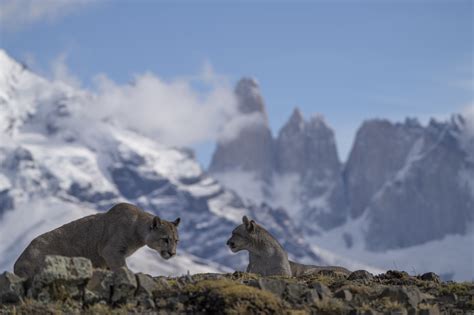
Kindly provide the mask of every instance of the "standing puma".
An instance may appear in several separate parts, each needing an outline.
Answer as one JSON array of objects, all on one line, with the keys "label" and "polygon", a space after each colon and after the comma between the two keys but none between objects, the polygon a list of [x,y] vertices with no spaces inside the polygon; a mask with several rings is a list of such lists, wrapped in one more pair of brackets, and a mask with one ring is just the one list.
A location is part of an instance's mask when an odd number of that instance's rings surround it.
[{"label": "standing puma", "polygon": [[60,255],[70,257],[78,256],[90,259],[94,268],[108,268],[114,270],[127,265],[125,259],[137,250],[145,245],[159,252],[163,258],[168,259],[175,255],[178,241],[178,235],[177,228],[181,219],[170,222],[148,213],[133,205],[125,203],[119,203],[106,212],[88,216],[71,222],[49,232],[43,234],[34,239],[15,262],[14,271],[18,276],[30,277],[39,271],[46,255]]},{"label": "standing puma", "polygon": [[280,244],[269,232],[259,225],[254,220],[250,220],[244,215],[242,224],[235,228],[230,239],[226,242],[232,252],[237,252],[241,250],[249,250],[249,264],[247,268],[247,272],[260,274],[264,276],[275,275],[298,276],[310,272],[324,270],[331,270],[349,275],[350,271],[342,267],[332,266],[316,266],[299,264],[288,260],[288,256],[286,252]]}]

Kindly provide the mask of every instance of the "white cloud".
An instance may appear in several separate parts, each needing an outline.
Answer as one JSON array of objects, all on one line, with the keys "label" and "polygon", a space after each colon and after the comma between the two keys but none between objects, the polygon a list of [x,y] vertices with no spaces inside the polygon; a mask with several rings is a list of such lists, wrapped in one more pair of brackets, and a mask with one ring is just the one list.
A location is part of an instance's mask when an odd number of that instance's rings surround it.
[{"label": "white cloud", "polygon": [[[243,115],[239,114],[236,97],[231,83],[226,77],[216,73],[209,62],[206,62],[198,75],[183,76],[170,80],[166,80],[150,72],[134,76],[131,84],[118,84],[104,74],[97,75],[93,81],[93,89],[88,91],[82,90],[92,95],[82,102],[85,109],[76,122],[68,122],[81,125],[96,122],[100,123],[104,120],[112,120],[123,126],[140,132],[164,144],[174,146],[195,146],[206,142],[227,141],[237,136],[242,128],[249,125],[263,122],[261,115]],[[80,80],[72,74],[67,65],[67,53],[62,52],[51,63],[48,77],[54,82],[68,85],[79,90],[82,84]]]},{"label": "white cloud", "polygon": [[240,130],[253,125],[265,125],[266,121],[264,115],[259,112],[254,112],[254,113],[242,115],[237,115],[231,119],[224,125],[220,131],[218,139],[220,143],[224,143],[229,141],[233,139],[239,135]]},{"label": "white cloud", "polygon": [[464,118],[466,121],[466,130],[473,138],[474,136],[474,102],[465,107],[462,112],[462,114]]},{"label": "white cloud", "polygon": [[[200,75],[189,78],[180,78],[169,81],[163,79],[151,73],[147,73],[136,76],[132,84],[121,85],[114,82],[104,75],[97,76],[95,80],[97,90],[93,101],[87,105],[93,119],[112,119],[125,126],[139,131],[165,144],[177,146],[186,146],[195,145],[207,141],[215,141],[223,129],[226,133],[226,137],[230,138],[238,134],[238,129],[225,127],[237,116],[237,102],[233,90],[227,82],[215,75],[210,66],[206,66],[205,71]],[[204,89],[195,88],[196,83],[206,88]]]},{"label": "white cloud", "polygon": [[3,29],[13,30],[17,30],[27,25],[41,21],[52,21],[62,16],[69,14],[90,4],[98,1],[94,0],[2,0],[0,3],[0,24]]},{"label": "white cloud", "polygon": [[67,53],[61,53],[51,64],[52,80],[63,82],[73,87],[79,88],[81,84],[78,78],[71,74],[66,64],[67,57]]}]

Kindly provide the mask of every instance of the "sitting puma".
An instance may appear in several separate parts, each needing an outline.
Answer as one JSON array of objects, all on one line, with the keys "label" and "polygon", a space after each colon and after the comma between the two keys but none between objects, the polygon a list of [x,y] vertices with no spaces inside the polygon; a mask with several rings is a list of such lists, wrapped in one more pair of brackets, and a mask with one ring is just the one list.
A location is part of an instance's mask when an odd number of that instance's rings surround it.
[{"label": "sitting puma", "polygon": [[114,270],[127,265],[125,259],[137,250],[145,245],[159,252],[163,258],[168,259],[176,254],[176,247],[179,239],[177,229],[181,218],[177,218],[174,222],[162,220],[158,217],[144,211],[133,205],[125,203],[119,203],[106,212],[88,216],[71,222],[51,231],[41,235],[34,239],[15,262],[14,271],[18,276],[31,277],[40,269],[46,255],[60,255],[70,257],[78,256],[90,259],[95,268],[108,268]]},{"label": "sitting puma", "polygon": [[324,270],[331,270],[347,274],[351,272],[342,267],[330,266],[315,266],[299,264],[288,260],[288,256],[286,252],[280,244],[269,232],[259,225],[254,220],[250,220],[244,215],[242,224],[235,228],[230,239],[226,242],[232,252],[237,252],[241,250],[249,250],[249,264],[247,268],[247,272],[256,273],[265,276],[275,275],[298,276],[308,272]]}]

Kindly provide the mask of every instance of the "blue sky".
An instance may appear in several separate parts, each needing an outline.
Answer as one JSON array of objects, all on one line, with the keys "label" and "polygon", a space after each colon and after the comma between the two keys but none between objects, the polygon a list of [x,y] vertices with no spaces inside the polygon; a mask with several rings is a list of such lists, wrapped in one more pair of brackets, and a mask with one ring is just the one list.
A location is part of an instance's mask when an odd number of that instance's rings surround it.
[{"label": "blue sky", "polygon": [[[151,72],[163,78],[171,78],[199,73],[205,63],[210,63],[215,71],[235,83],[242,75],[258,78],[266,102],[271,126],[275,135],[297,105],[307,117],[320,112],[335,130],[341,158],[345,160],[357,128],[363,120],[376,117],[401,120],[408,115],[425,121],[431,116],[446,117],[473,104],[473,3],[469,1],[337,1],[290,2],[248,1],[203,2],[127,1],[90,1],[62,7],[58,1],[1,0],[4,13],[0,17],[0,46],[15,58],[30,64],[38,72],[47,73],[52,62],[60,56],[65,56],[69,71],[81,80],[83,86],[90,86],[95,75],[102,72],[117,83],[128,83],[136,74]],[[204,164],[208,164],[213,146],[211,141],[195,144],[199,160]],[[27,16],[25,6],[33,13]]]}]

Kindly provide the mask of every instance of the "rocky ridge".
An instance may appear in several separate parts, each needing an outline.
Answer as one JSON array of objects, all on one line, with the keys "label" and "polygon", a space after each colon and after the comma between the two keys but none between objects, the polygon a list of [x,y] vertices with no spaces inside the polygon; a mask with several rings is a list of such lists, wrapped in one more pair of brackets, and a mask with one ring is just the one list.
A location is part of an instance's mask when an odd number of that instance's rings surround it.
[{"label": "rocky ridge", "polygon": [[83,314],[132,314],[145,313],[168,314],[361,314],[474,314],[474,283],[441,282],[434,272],[413,277],[401,271],[391,271],[375,276],[364,270],[355,271],[348,276],[333,272],[321,272],[297,277],[263,277],[253,274],[238,272],[226,274],[207,273],[174,277],[154,277],[141,273],[134,274],[125,267],[115,272],[93,268],[89,260],[78,257],[47,256],[42,270],[31,279],[24,279],[8,272],[0,274],[0,314]]}]

